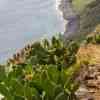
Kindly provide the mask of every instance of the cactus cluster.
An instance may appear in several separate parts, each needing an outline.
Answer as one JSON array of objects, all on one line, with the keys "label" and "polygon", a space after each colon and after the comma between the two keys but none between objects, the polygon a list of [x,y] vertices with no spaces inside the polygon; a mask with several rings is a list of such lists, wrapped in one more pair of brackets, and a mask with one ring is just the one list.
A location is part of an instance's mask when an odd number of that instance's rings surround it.
[{"label": "cactus cluster", "polygon": [[[80,65],[76,64],[76,54],[78,50],[79,46],[77,42],[72,41],[68,42],[66,42],[66,46],[60,38],[53,37],[50,42],[49,40],[45,39],[40,42],[36,42],[32,44],[27,46],[19,53],[15,54],[12,60],[14,63],[11,62],[5,66],[5,70],[0,71],[0,76],[1,74],[0,81],[0,92],[4,97],[5,100],[74,100],[76,99],[75,92],[76,91],[78,87],[78,83],[73,80],[74,79],[74,75],[79,68],[79,66]],[[24,59],[22,63],[18,62],[19,63],[15,63],[16,62],[21,60],[19,59]]]}]

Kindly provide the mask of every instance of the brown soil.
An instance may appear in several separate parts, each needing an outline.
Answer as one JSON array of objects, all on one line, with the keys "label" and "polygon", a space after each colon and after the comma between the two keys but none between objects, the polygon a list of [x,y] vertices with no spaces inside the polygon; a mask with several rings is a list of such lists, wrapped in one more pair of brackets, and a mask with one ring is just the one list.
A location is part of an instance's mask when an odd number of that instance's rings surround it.
[{"label": "brown soil", "polygon": [[78,77],[77,79],[80,83],[80,87],[76,94],[77,94],[77,95],[79,99],[80,100],[100,100],[100,45],[87,44],[89,45],[85,46],[84,46],[80,48],[78,53],[77,56],[79,62],[84,62],[88,61],[88,63],[86,63],[87,65],[82,66]]}]

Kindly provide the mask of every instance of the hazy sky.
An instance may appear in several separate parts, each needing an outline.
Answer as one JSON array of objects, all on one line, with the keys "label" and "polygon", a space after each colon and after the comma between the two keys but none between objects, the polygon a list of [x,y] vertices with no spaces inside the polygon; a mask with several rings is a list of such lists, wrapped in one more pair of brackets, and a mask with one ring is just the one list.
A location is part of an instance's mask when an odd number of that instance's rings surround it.
[{"label": "hazy sky", "polygon": [[[58,32],[63,31],[64,25],[63,27],[63,22],[60,16],[56,11],[55,6],[56,8],[55,1],[57,0],[0,0],[0,56],[2,56],[0,60],[4,58],[2,57],[5,56],[9,54],[9,49],[11,50],[12,48],[14,49],[23,47],[24,44],[28,41],[32,39],[34,40],[38,39],[44,35],[45,34],[50,36],[53,35],[54,32]],[[11,53],[12,51],[10,51],[10,55]]]}]

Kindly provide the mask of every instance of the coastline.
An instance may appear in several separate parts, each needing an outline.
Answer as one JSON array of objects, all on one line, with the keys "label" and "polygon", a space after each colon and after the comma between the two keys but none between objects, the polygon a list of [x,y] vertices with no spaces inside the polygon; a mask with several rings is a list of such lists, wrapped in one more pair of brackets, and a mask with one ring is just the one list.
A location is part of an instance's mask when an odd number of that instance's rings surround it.
[{"label": "coastline", "polygon": [[[78,35],[78,37],[82,35],[83,34],[87,34],[91,32],[95,28],[94,26],[98,24],[99,22],[100,24],[100,20],[98,19],[100,14],[100,9],[99,11],[100,7],[100,3],[98,3],[98,4],[94,9],[92,6],[92,11],[90,11],[91,6],[90,8],[86,8],[89,10],[86,12],[84,11],[79,17],[78,15],[74,10],[71,4],[70,0],[56,0],[56,8],[58,12],[59,10],[58,14],[59,13],[61,14],[61,18],[63,19],[65,25],[64,26],[64,30],[63,35],[65,40],[66,38],[68,39],[72,38],[70,39],[77,37]],[[90,18],[95,11],[95,15],[95,16],[94,15],[91,19]],[[90,20],[95,20],[94,21],[94,23],[91,27],[91,24],[93,21]],[[17,51],[19,52],[20,51],[20,47]],[[91,21],[91,23],[87,24],[89,23],[86,22],[90,21],[89,22]],[[98,13],[98,15],[96,15],[97,11]],[[88,15],[86,14],[91,13]],[[95,18],[96,17],[97,17],[97,19]],[[29,43],[25,44],[26,45]],[[99,10],[98,8],[99,6]],[[86,27],[87,26],[89,27]]]},{"label": "coastline", "polygon": [[60,0],[59,6],[58,10],[59,9],[62,14],[62,16],[65,21],[65,26],[64,35],[64,39],[70,39],[80,37],[82,36],[83,37],[88,34],[92,32],[99,23],[100,25],[100,2],[99,0],[92,2],[85,7],[84,10],[83,10],[80,12],[76,11],[76,10],[73,6],[72,1],[68,0]]},{"label": "coastline", "polygon": [[[24,45],[28,45],[26,44],[31,41],[40,40],[41,37],[50,37],[54,35],[55,33],[59,32],[63,32],[63,26],[64,28],[63,22],[60,15],[58,14],[55,6],[56,6],[55,0],[15,0],[12,2],[6,2],[6,0],[3,0],[4,4],[7,4],[7,6],[2,6],[2,10],[0,7],[1,16],[0,19],[1,20],[0,33],[0,63],[2,63],[6,62],[6,59],[9,58],[9,55],[12,55],[14,51],[15,52],[21,48],[23,48]],[[10,50],[7,49],[11,48],[10,49]]]},{"label": "coastline", "polygon": [[74,9],[71,1],[69,0],[60,0],[59,3],[60,1],[58,8],[59,10],[62,14],[62,16],[65,21],[64,20],[65,25],[64,34],[64,39],[69,38],[76,37],[76,34],[74,33],[77,33],[80,26],[80,24],[79,19],[80,19],[77,13]]},{"label": "coastline", "polygon": [[[68,30],[67,26],[68,27],[67,25],[69,20],[67,18],[65,14],[67,14],[66,11],[67,13],[66,9],[68,9],[65,7],[68,7],[70,10],[69,9],[69,13],[71,9],[71,6],[67,6],[66,5],[70,5],[70,4],[69,0],[56,0],[56,4],[55,2],[56,6],[56,8],[55,8],[58,12],[61,17],[62,21],[63,19],[64,24],[64,28],[63,35],[66,37],[69,36],[68,35],[68,31],[67,34],[66,33],[67,28]],[[10,58],[13,59],[13,55],[15,55],[21,51],[24,51],[24,47],[23,49],[20,48],[14,51],[16,52],[11,55],[9,56],[11,57],[7,57],[7,59],[2,63],[8,62],[6,61]],[[25,47],[29,44],[31,44],[31,42],[27,43],[23,46]],[[69,17],[73,16],[76,14],[72,13],[71,14]],[[63,8],[64,6],[64,9],[61,10],[61,6]],[[76,23],[75,21],[75,25],[76,27]],[[65,36],[66,35],[67,35],[67,36]]]}]

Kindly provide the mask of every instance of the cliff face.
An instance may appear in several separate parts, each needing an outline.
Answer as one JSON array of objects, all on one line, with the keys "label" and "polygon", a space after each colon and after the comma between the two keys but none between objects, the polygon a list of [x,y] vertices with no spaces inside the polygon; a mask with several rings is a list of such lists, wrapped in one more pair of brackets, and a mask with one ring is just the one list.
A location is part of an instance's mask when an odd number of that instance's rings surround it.
[{"label": "cliff face", "polygon": [[59,7],[60,11],[61,10],[63,17],[68,23],[66,23],[65,27],[64,38],[66,38],[73,35],[73,33],[77,32],[77,31],[79,28],[79,17],[77,13],[74,9],[72,3],[72,1],[70,0],[61,0]]},{"label": "cliff face", "polygon": [[[77,58],[79,62],[87,62],[86,64],[82,66],[79,73],[78,72],[78,77],[77,79],[80,83],[80,85],[79,89],[76,94],[77,94],[77,95],[79,99],[80,100],[100,100],[100,44],[90,43],[86,45],[84,45],[81,47],[80,48],[77,54]],[[95,32],[90,33],[89,37],[90,36],[94,36],[96,39],[95,35],[98,34],[100,34],[100,26],[98,25],[94,31]]]},{"label": "cliff face", "polygon": [[[64,37],[66,38],[77,37],[86,35],[86,34],[91,32],[95,29],[93,28],[100,23],[100,0],[92,0],[92,2],[87,3],[87,5],[84,4],[84,8],[83,6],[84,10],[83,8],[80,12],[78,7],[78,9],[75,9],[74,5],[73,7],[73,1],[76,1],[74,0],[62,0],[60,6],[60,10],[62,11],[64,19],[68,21],[68,22],[65,27],[65,32]],[[82,3],[83,1],[80,0]],[[86,1],[84,0],[84,1],[85,3]],[[78,1],[80,1],[78,0],[76,0]],[[78,6],[77,4],[76,6]]]},{"label": "cliff face", "polygon": [[96,1],[88,5],[85,10],[81,13],[80,18],[80,28],[79,33],[80,33],[84,34],[89,33],[94,30],[95,26],[99,24],[100,24],[100,0],[96,0]]}]

